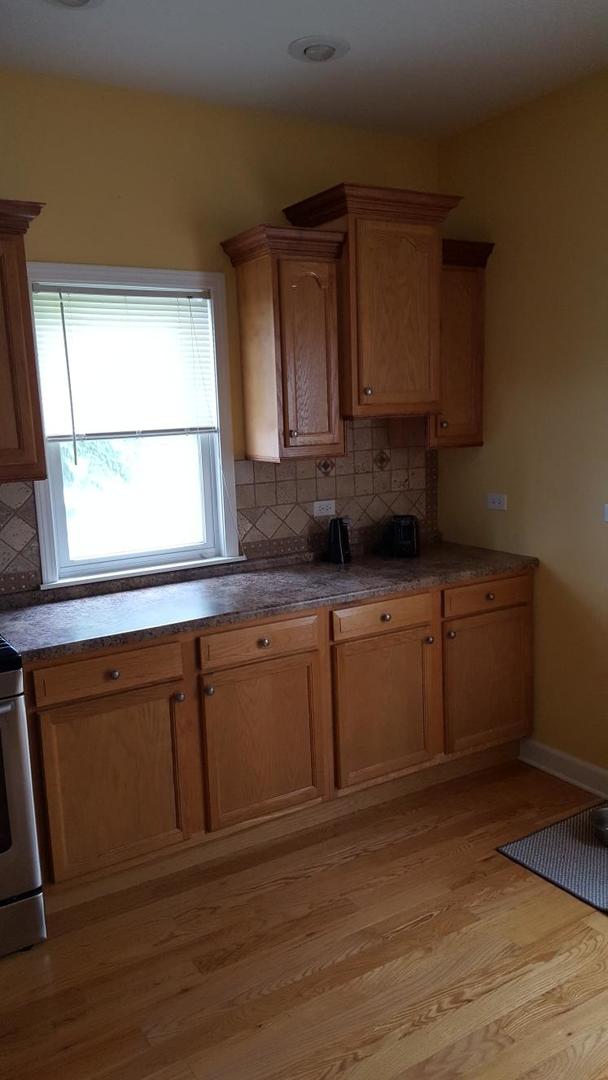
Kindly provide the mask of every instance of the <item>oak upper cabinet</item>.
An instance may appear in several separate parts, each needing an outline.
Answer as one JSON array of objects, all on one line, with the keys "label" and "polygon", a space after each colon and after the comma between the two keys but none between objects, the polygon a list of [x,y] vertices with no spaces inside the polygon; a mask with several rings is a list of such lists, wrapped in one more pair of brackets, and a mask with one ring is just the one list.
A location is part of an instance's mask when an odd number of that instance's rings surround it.
[{"label": "oak upper cabinet", "polygon": [[37,378],[30,302],[26,268],[24,237],[30,223],[41,211],[43,204],[0,200],[0,482],[44,478],[46,474],[39,393]]},{"label": "oak upper cabinet", "polygon": [[482,406],[484,340],[484,286],[485,266],[494,246],[489,243],[443,240],[443,265],[441,281],[441,335],[440,346],[441,368],[440,376],[441,394],[441,408],[439,414],[432,418],[432,445],[448,447],[474,446],[483,444]]},{"label": "oak upper cabinet", "polygon": [[322,798],[327,790],[323,742],[326,723],[319,652],[307,652],[205,674],[202,680],[210,829],[218,829]]},{"label": "oak upper cabinet", "polygon": [[[530,603],[509,608],[494,610],[447,621],[443,625],[444,648],[444,684],[446,728],[449,752],[469,750],[487,744],[518,738],[529,734],[531,727],[532,693],[532,615]],[[487,588],[487,596],[493,595],[491,586]]]},{"label": "oak upper cabinet", "polygon": [[337,785],[341,789],[404,771],[443,752],[443,737],[440,690],[440,647],[428,625],[335,645],[334,650],[334,672]]},{"label": "oak upper cabinet", "polygon": [[342,233],[259,226],[222,244],[236,268],[243,372],[247,457],[275,461],[299,457],[342,454],[344,450],[343,427],[339,413],[338,360],[337,264],[344,237]]},{"label": "oak upper cabinet", "polygon": [[97,698],[40,712],[43,763],[54,881],[61,881],[175,844],[185,838],[179,771],[181,729],[184,692],[179,682]]},{"label": "oak upper cabinet", "polygon": [[342,334],[341,395],[343,415],[354,417],[427,414],[439,409],[439,324],[441,245],[438,229],[450,209],[460,201],[457,197],[348,184],[342,184],[289,207],[284,211],[289,221],[298,226],[335,227],[345,228],[347,236],[341,263]]}]

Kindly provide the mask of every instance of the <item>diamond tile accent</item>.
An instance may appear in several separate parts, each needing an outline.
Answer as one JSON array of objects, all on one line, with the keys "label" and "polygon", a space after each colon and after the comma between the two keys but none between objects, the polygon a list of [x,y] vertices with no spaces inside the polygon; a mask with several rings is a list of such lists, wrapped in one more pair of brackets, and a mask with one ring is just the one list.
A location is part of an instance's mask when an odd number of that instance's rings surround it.
[{"label": "diamond tile accent", "polygon": [[325,458],[324,459],[318,460],[316,464],[318,470],[323,476],[328,477],[333,473],[336,467],[335,459]]},{"label": "diamond tile accent", "polygon": [[280,526],[282,522],[270,508],[267,508],[257,522],[257,529],[261,532],[268,538],[272,537]]},{"label": "diamond tile accent", "polygon": [[387,470],[391,463],[391,455],[386,449],[377,450],[373,460],[375,468],[381,471]]}]

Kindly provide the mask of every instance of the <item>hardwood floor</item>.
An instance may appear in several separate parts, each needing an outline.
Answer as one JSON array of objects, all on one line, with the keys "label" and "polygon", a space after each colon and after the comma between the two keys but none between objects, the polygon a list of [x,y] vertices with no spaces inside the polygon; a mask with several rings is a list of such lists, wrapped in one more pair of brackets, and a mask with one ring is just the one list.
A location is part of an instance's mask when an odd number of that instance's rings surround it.
[{"label": "hardwood floor", "polygon": [[608,1077],[608,922],[604,916],[498,855],[494,847],[597,801],[594,797],[517,762],[449,782],[253,848],[81,903],[51,915],[49,943],[0,962],[0,1078],[14,1080],[379,1080],[462,1077],[487,1080],[598,1080]]}]

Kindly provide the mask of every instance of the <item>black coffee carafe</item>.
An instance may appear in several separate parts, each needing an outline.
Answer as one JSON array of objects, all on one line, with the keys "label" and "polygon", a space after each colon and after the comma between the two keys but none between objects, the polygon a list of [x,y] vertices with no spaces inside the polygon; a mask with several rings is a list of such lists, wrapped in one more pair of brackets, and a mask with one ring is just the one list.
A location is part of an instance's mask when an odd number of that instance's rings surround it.
[{"label": "black coffee carafe", "polygon": [[343,564],[351,562],[351,553],[347,522],[346,518],[336,517],[331,519],[329,523],[328,546],[328,551],[327,556],[329,561],[336,564]]}]

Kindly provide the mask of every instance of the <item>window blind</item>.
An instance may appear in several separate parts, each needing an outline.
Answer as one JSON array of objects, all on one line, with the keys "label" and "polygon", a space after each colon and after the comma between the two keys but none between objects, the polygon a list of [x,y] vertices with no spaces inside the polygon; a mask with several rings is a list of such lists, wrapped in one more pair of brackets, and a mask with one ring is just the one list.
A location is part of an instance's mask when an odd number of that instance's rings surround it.
[{"label": "window blind", "polygon": [[209,295],[190,296],[148,291],[127,292],[98,288],[66,288],[34,286],[33,303],[46,437],[62,439],[186,431],[216,431],[218,423],[212,305]]}]

